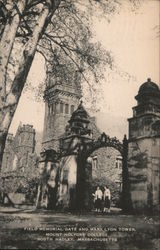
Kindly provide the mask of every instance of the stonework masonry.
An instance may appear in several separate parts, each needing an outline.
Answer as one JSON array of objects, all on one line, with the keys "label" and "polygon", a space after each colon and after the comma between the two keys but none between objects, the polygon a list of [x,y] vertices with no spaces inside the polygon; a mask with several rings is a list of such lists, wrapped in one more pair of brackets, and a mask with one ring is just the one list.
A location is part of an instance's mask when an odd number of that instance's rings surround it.
[{"label": "stonework masonry", "polygon": [[[65,134],[65,129],[71,116],[73,111],[77,109],[81,96],[81,92],[80,83],[76,82],[71,85],[65,83],[59,84],[53,80],[52,76],[50,75],[46,89],[44,94],[45,106],[45,116],[44,123],[43,138],[42,147],[46,149],[53,149],[59,151],[60,146],[59,143],[59,138],[63,137],[63,134]],[[92,157],[93,161],[92,160],[93,166],[93,179],[100,178],[99,180],[103,179],[103,184],[107,185],[109,179],[115,183],[116,182],[121,183],[121,178],[122,168],[120,164],[118,169],[117,166],[117,157],[120,157],[119,152],[114,149],[110,148],[102,148],[93,153]],[[90,128],[93,132],[93,139],[97,139],[101,135],[101,131],[97,128],[96,121],[94,117],[90,117]]]},{"label": "stonework masonry", "polygon": [[[92,175],[93,181],[98,179],[102,186],[103,185],[108,185],[112,182],[121,186],[122,180],[122,157],[118,151],[113,148],[109,147],[105,148],[101,148],[93,152],[91,156],[92,158]],[[100,131],[96,125],[96,120],[91,117],[90,118],[90,128],[93,132],[93,139],[96,140],[98,139],[102,132]]]},{"label": "stonework masonry", "polygon": [[159,209],[160,199],[160,186],[159,182],[160,176],[160,91],[158,86],[149,79],[146,83],[142,84],[136,97],[137,102],[137,106],[133,108],[133,118],[128,119],[129,123],[129,139],[128,158],[128,162],[129,178],[131,186],[131,191],[130,189],[133,210],[139,212],[152,212]]},{"label": "stonework masonry", "polygon": [[[53,207],[64,210],[84,210],[91,211],[93,204],[93,198],[92,196],[93,190],[97,185],[101,187],[105,185],[111,184],[111,182],[115,182],[115,176],[117,179],[118,173],[118,169],[121,173],[121,167],[119,163],[121,158],[116,159],[117,152],[111,148],[103,148],[96,150],[94,149],[111,145],[116,148],[115,144],[110,143],[116,139],[114,138],[108,141],[106,134],[101,134],[96,126],[93,118],[90,118],[81,101],[77,109],[72,114],[67,126],[66,125],[65,133],[60,136],[60,154],[57,163],[57,172],[49,183],[44,181],[44,185],[46,185],[48,197],[44,199],[47,208],[51,207],[52,200],[51,195],[56,196],[57,200]],[[51,176],[52,171],[55,171],[53,166],[56,162],[56,158],[53,157],[57,153],[53,150],[52,159],[48,156],[52,149],[41,152],[40,168],[42,171],[42,175],[45,168],[48,172],[48,175]],[[43,203],[40,198],[44,196],[39,194],[44,189],[42,184],[39,185],[39,193],[37,201],[37,206]],[[117,163],[115,168],[114,162]],[[109,142],[106,144],[103,142]],[[55,193],[57,189],[57,193]]]},{"label": "stonework masonry", "polygon": [[2,175],[5,174],[16,171],[20,171],[21,173],[25,173],[26,171],[30,173],[30,176],[32,176],[32,171],[33,169],[34,171],[37,160],[37,156],[35,152],[35,130],[32,125],[26,124],[28,125],[22,125],[20,124],[14,137],[12,134],[8,134],[8,137],[7,137],[5,149],[3,157],[2,168]]},{"label": "stonework masonry", "polygon": [[11,201],[15,204],[20,204],[28,202],[32,202],[35,198],[36,181],[38,177],[38,157],[35,151],[35,143],[36,145],[35,136],[35,130],[32,125],[27,124],[25,125],[20,124],[14,137],[13,134],[8,134],[4,151],[2,165],[2,169],[0,181],[0,189],[4,191],[3,202],[7,203]]},{"label": "stonework masonry", "polygon": [[59,84],[54,82],[52,78],[53,77],[50,77],[44,94],[45,106],[45,117],[44,122],[43,139],[42,144],[43,148],[49,149],[50,148],[57,150],[58,150],[59,146],[59,136],[63,134],[65,131],[65,127],[67,124],[74,110],[78,107],[79,101],[81,97],[81,90],[80,86],[76,83],[70,84]]},{"label": "stonework masonry", "polygon": [[[121,161],[122,163],[122,158],[118,151],[114,150],[116,149],[111,148],[107,147],[109,148],[102,148],[95,151],[94,152],[92,156],[93,162],[92,174],[93,180],[96,179],[100,179],[98,180],[104,179],[102,180],[106,179],[106,181],[105,185],[109,185],[111,180],[112,181],[120,185],[121,185],[122,179],[122,168]],[[120,164],[118,165],[117,163],[119,158]],[[96,162],[94,162],[95,160],[94,160],[96,156]]]}]

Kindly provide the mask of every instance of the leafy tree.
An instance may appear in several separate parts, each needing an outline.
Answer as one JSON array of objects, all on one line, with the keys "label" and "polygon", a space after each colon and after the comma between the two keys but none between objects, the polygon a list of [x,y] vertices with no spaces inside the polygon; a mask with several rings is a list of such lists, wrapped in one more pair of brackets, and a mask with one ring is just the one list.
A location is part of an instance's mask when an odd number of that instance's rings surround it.
[{"label": "leafy tree", "polygon": [[[0,43],[0,165],[1,167],[2,157],[3,153],[7,134],[22,91],[36,51],[37,45],[43,34],[54,13],[58,7],[61,2],[57,0],[53,1],[45,0],[47,1],[41,1],[35,0],[31,1],[27,0],[19,0],[13,1],[9,0],[0,1],[1,7],[1,15],[0,24],[1,28]],[[16,57],[15,48],[19,48],[19,56]],[[13,73],[13,67],[15,71]]]},{"label": "leafy tree", "polygon": [[[6,137],[23,89],[31,66],[36,52],[41,53],[50,64],[54,67],[56,59],[58,64],[63,64],[66,57],[67,55],[73,63],[84,76],[84,71],[91,70],[97,83],[98,80],[98,70],[100,65],[107,63],[111,68],[112,60],[110,53],[104,54],[97,43],[96,47],[91,40],[91,34],[89,28],[89,19],[95,11],[99,10],[109,18],[117,12],[121,6],[123,1],[119,0],[38,0],[0,0],[0,169],[2,160]],[[128,0],[135,7],[139,0]],[[60,63],[60,57],[63,62]]]}]

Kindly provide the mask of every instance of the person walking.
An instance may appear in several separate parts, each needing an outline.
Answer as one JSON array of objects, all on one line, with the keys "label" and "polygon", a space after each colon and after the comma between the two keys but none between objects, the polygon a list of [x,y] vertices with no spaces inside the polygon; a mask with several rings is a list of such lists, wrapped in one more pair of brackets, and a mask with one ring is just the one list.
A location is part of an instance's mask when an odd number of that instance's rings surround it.
[{"label": "person walking", "polygon": [[105,186],[104,189],[104,196],[103,194],[104,202],[104,210],[102,211],[110,213],[110,206],[111,194],[110,190],[108,186]]},{"label": "person walking", "polygon": [[101,207],[102,203],[103,194],[100,188],[99,189],[99,185],[97,188],[94,197],[95,195],[95,203],[96,211],[99,212],[101,211]]}]

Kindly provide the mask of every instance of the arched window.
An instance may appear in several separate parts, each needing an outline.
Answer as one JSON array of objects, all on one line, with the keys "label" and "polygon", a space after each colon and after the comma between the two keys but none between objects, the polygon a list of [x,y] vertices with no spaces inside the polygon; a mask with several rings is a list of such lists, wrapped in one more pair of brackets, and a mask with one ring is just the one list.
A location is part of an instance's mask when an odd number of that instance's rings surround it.
[{"label": "arched window", "polygon": [[63,103],[60,103],[60,113],[63,113]]},{"label": "arched window", "polygon": [[74,111],[74,105],[71,105],[71,115]]},{"label": "arched window", "polygon": [[65,104],[65,113],[68,114],[69,112],[69,105],[67,104]]}]

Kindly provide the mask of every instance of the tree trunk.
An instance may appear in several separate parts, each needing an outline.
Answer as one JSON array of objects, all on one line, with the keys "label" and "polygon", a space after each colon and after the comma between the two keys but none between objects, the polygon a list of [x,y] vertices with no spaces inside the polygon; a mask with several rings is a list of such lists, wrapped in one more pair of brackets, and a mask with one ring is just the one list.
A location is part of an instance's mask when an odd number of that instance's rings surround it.
[{"label": "tree trunk", "polygon": [[127,161],[128,157],[128,141],[126,137],[127,136],[124,136],[123,143],[123,157],[122,174],[122,194],[121,205],[123,212],[127,214],[132,213],[132,205],[130,193],[130,184],[129,180],[128,165]]},{"label": "tree trunk", "polygon": [[2,164],[2,160],[5,146],[6,138],[8,133],[9,127],[11,123],[15,110],[15,109],[14,105],[10,105],[7,101],[6,104],[6,106],[2,108],[1,107],[0,114],[0,172],[1,170]]},{"label": "tree trunk", "polygon": [[[7,67],[11,53],[15,39],[17,30],[20,22],[20,18],[19,14],[16,9],[14,9],[10,18],[6,24],[0,41],[0,171],[1,171],[3,152],[4,152],[5,144],[6,139],[10,123],[11,123],[11,119],[10,114],[11,114],[10,110],[7,116],[7,114],[6,103],[7,105],[6,98],[6,81]],[[22,0],[17,3],[17,7],[21,13],[23,12],[26,4],[26,0]]]},{"label": "tree trunk", "polygon": [[5,132],[0,132],[0,166],[2,166],[2,160],[5,146],[6,136],[7,138],[7,133]]},{"label": "tree trunk", "polygon": [[40,206],[42,195],[42,183],[40,183],[38,187],[37,197],[36,200],[36,205],[35,203],[36,208],[40,208]]},{"label": "tree trunk", "polygon": [[[20,20],[20,16],[16,8],[14,8],[11,16],[8,20],[5,26],[0,42],[0,96],[1,94],[0,106],[1,106],[5,98],[6,92],[6,79],[7,67],[15,39],[17,30],[19,26]],[[23,13],[24,9],[26,5],[26,0],[21,0],[17,3],[17,7],[20,13]]]},{"label": "tree trunk", "polygon": [[[14,79],[9,93],[8,92],[4,101],[4,98],[2,103],[0,99],[0,136],[2,133],[2,139],[0,142],[1,146],[0,147],[0,170],[1,172],[2,162],[2,156],[4,151],[6,136],[8,132],[9,128],[15,112],[25,83],[31,66],[36,52],[37,45],[43,34],[54,13],[58,7],[60,3],[60,0],[48,1],[48,4],[44,5],[44,7],[35,24],[32,36],[30,38],[26,44],[23,53],[22,57],[20,61],[18,70]],[[3,89],[0,89],[1,93],[3,94],[1,90]]]}]

